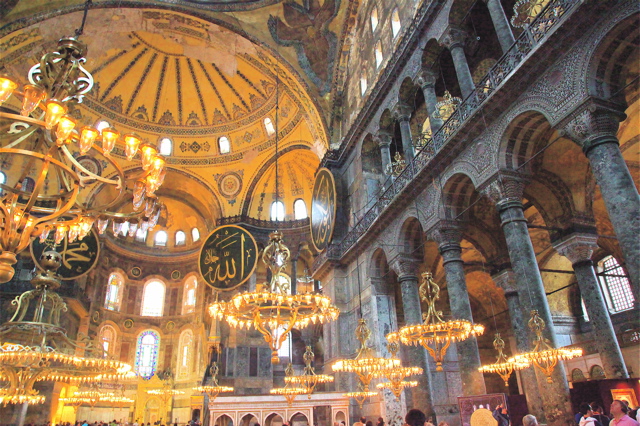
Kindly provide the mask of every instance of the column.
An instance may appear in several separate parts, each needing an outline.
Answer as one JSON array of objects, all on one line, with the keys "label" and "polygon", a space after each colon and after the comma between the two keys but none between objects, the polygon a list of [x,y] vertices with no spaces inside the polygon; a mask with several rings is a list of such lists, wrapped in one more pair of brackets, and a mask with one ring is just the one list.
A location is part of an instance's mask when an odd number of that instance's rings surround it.
[{"label": "column", "polygon": [[[391,266],[397,274],[401,289],[401,294],[404,313],[404,317],[406,325],[422,323],[422,313],[419,293],[418,276],[418,264],[416,260],[404,255],[399,255]],[[410,394],[406,391],[407,401],[407,410],[417,408],[423,411],[426,415],[435,417],[432,395],[431,377],[428,359],[428,355],[425,349],[420,346],[406,346],[409,357],[407,365],[416,366],[423,369],[423,374],[417,377],[418,386],[411,388]]]},{"label": "column", "polygon": [[436,111],[437,98],[435,90],[436,79],[436,74],[430,69],[423,69],[417,78],[417,82],[420,86],[423,92],[424,97],[432,134],[434,134],[443,126],[443,120],[440,118],[435,118],[434,115]]},{"label": "column", "polygon": [[414,158],[414,150],[410,126],[409,120],[410,120],[412,109],[408,105],[401,103],[397,103],[393,109],[394,118],[399,122],[401,133],[402,143],[405,161],[408,163]]},{"label": "column", "polygon": [[631,280],[636,302],[640,302],[640,239],[637,234],[640,227],[640,196],[619,147],[619,142],[616,135],[620,121],[626,117],[623,113],[602,101],[592,99],[583,105],[583,110],[574,116],[564,129],[568,137],[580,145],[589,161],[591,169],[600,190],[623,255],[626,268]]},{"label": "column", "polygon": [[392,139],[392,135],[389,131],[379,130],[376,139],[380,149],[382,162],[383,173],[388,174],[387,171],[391,162],[390,147]]},{"label": "column", "polygon": [[445,31],[439,43],[446,47],[450,50],[453,60],[459,85],[464,98],[466,99],[474,91],[475,87],[469,67],[466,58],[464,50],[464,44],[466,37],[466,33],[463,31],[455,27],[450,27]]},{"label": "column", "polygon": [[556,251],[571,261],[580,290],[592,327],[592,335],[601,358],[603,368],[608,379],[621,378],[629,378],[629,376],[610,317],[593,265],[591,258],[593,251],[597,246],[597,236],[592,234],[583,234],[575,233],[554,244]]},{"label": "column", "polygon": [[[453,221],[440,221],[429,233],[431,238],[438,242],[440,254],[442,255],[452,316],[457,319],[462,319],[473,322],[472,312],[468,295],[464,270],[464,264],[461,257],[461,245],[462,233],[457,223]],[[478,370],[481,364],[476,337],[472,337],[466,340],[457,343],[463,392],[465,396],[487,394],[483,374]]]},{"label": "column", "polygon": [[[533,309],[537,309],[546,326],[543,336],[549,340],[551,345],[557,348],[557,341],[551,313],[546,296],[544,285],[539,271],[535,254],[529,234],[521,200],[524,186],[524,182],[519,176],[504,171],[497,174],[489,183],[482,186],[481,191],[496,203],[510,258],[512,267],[516,277],[517,289],[524,309],[527,322],[529,313]],[[567,420],[572,418],[571,404],[569,400],[569,389],[563,363],[558,363],[552,375],[552,383],[545,385],[541,393],[548,426],[564,426]]]},{"label": "column", "polygon": [[[532,338],[527,323],[528,319],[524,317],[525,311],[520,302],[515,282],[516,280],[515,275],[511,269],[506,269],[496,274],[492,277],[497,286],[503,289],[505,296],[512,326],[512,330],[516,340],[516,346],[517,352],[522,353],[530,351]],[[545,415],[542,400],[537,382],[536,374],[532,367],[519,371],[521,382],[527,402],[528,410],[531,414],[535,415],[539,422],[545,423]]]},{"label": "column", "polygon": [[511,29],[510,25],[500,1],[501,0],[483,0],[487,5],[491,18],[493,24],[497,34],[503,53],[506,53],[515,42],[515,39]]}]

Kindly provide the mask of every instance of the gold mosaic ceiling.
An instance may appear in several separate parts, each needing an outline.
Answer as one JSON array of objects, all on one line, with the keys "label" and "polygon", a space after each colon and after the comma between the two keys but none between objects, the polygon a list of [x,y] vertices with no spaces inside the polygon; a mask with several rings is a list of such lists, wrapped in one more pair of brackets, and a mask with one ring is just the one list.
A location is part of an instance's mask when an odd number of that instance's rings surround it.
[{"label": "gold mosaic ceiling", "polygon": [[[279,106],[280,194],[285,199],[287,219],[293,219],[293,202],[300,197],[310,204],[313,176],[328,146],[324,124],[317,109],[297,75],[270,51],[225,28],[182,14],[165,10],[119,8],[91,10],[82,40],[88,47],[86,67],[94,77],[95,87],[80,106],[81,119],[91,125],[103,118],[122,133],[132,131],[154,144],[164,137],[172,138],[173,150],[167,161],[173,179],[192,179],[198,183],[190,195],[202,203],[217,207],[202,212],[203,216],[215,212],[221,216],[243,215],[259,219],[268,219],[269,206],[275,195],[274,173],[275,136],[264,122],[267,117],[275,127],[275,105]],[[6,49],[0,59],[8,73],[24,82],[29,67],[62,36],[70,34],[81,20],[81,13],[77,12],[48,19],[6,35],[0,42]],[[218,142],[222,136],[230,140],[231,152],[221,154]],[[208,216],[204,222],[213,223]]]}]

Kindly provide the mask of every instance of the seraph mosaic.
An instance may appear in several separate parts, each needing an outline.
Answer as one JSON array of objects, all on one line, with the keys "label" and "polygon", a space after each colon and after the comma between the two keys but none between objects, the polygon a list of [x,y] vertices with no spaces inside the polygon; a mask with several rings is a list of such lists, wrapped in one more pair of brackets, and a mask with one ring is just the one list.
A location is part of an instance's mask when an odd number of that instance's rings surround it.
[{"label": "seraph mosaic", "polygon": [[273,15],[269,17],[268,26],[272,36],[277,43],[284,46],[293,46],[296,51],[299,63],[307,75],[323,95],[329,92],[330,88],[337,45],[337,36],[328,29],[329,25],[336,16],[340,5],[340,0],[325,0],[321,6],[319,0],[305,0],[303,6],[293,2],[283,2],[284,23],[280,18]]}]

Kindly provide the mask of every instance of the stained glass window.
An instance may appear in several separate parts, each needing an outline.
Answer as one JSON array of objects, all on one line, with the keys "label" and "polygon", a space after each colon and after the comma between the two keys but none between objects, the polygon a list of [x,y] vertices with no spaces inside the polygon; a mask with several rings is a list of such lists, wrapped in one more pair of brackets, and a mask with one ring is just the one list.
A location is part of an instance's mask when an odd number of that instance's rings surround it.
[{"label": "stained glass window", "polygon": [[179,356],[178,375],[179,378],[184,378],[188,376],[189,370],[191,365],[192,357],[193,338],[193,334],[191,330],[186,330],[181,333],[179,346],[180,348]]},{"label": "stained glass window", "polygon": [[186,280],[184,288],[182,314],[187,314],[192,312],[195,310],[196,302],[197,280],[196,277],[192,276]]},{"label": "stained glass window", "polygon": [[165,293],[165,285],[160,281],[156,280],[152,280],[145,285],[143,294],[141,314],[143,316],[162,316],[163,312]]},{"label": "stained glass window", "polygon": [[635,300],[628,277],[624,270],[617,260],[612,256],[608,256],[601,261],[598,265],[601,286],[610,311],[614,313],[632,309],[634,305]]},{"label": "stained glass window", "polygon": [[120,305],[121,295],[122,289],[123,279],[121,275],[116,273],[112,273],[109,277],[106,294],[105,301],[105,308],[110,310],[117,311],[120,309]]},{"label": "stained glass window", "polygon": [[115,348],[116,332],[114,328],[109,325],[105,325],[101,330],[100,336],[100,340],[104,351],[106,352],[105,357],[107,354],[112,355]]},{"label": "stained glass window", "polygon": [[159,348],[160,340],[160,336],[155,332],[151,330],[146,330],[140,334],[138,339],[136,353],[135,370],[140,377],[147,379],[151,378],[155,373],[157,366]]}]

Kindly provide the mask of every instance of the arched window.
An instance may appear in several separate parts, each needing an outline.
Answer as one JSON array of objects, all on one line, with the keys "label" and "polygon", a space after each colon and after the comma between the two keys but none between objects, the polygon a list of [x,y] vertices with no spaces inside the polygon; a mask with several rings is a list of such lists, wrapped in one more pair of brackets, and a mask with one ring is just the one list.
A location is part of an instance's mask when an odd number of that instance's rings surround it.
[{"label": "arched window", "polygon": [[223,136],[218,139],[218,144],[220,153],[222,154],[226,154],[230,152],[231,150],[230,142],[228,138],[225,136]]},{"label": "arched window", "polygon": [[272,221],[283,221],[285,216],[285,210],[284,203],[280,201],[274,201],[271,206],[271,211],[270,216]]},{"label": "arched window", "polygon": [[5,173],[0,171],[0,184],[6,184],[6,175]]},{"label": "arched window", "polygon": [[269,137],[274,135],[276,131],[273,124],[271,119],[268,117],[266,117],[263,122],[264,122],[265,129],[267,134]]},{"label": "arched window", "polygon": [[115,273],[111,273],[109,277],[106,291],[105,304],[105,308],[114,311],[119,311],[121,302],[121,297],[123,288],[124,280],[121,274]]},{"label": "arched window", "polygon": [[170,156],[172,153],[172,146],[173,144],[171,139],[166,137],[163,138],[159,140],[158,151],[161,155],[166,156]]},{"label": "arched window", "polygon": [[96,128],[99,132],[101,132],[105,129],[110,127],[110,123],[104,120],[102,120],[97,123]]},{"label": "arched window", "polygon": [[189,374],[190,368],[192,363],[193,353],[193,334],[191,330],[186,330],[181,333],[179,341],[178,368],[178,378],[187,378]]},{"label": "arched window", "polygon": [[154,330],[146,330],[141,333],[138,339],[137,343],[135,365],[135,370],[138,375],[143,378],[148,379],[154,375],[157,368],[158,355],[160,343],[160,337]]},{"label": "arched window", "polygon": [[383,57],[382,46],[380,41],[378,41],[375,46],[375,51],[376,67],[380,67],[383,61]]},{"label": "arched window", "polygon": [[294,203],[294,217],[296,220],[303,219],[307,218],[308,216],[306,205],[303,199],[297,199]]},{"label": "arched window", "polygon": [[167,245],[167,241],[168,237],[166,232],[162,230],[156,232],[154,239],[154,244],[157,246],[165,247]]},{"label": "arched window", "polygon": [[200,234],[199,229],[194,227],[193,229],[192,227],[191,233],[193,242],[195,242],[199,240],[200,238]]},{"label": "arched window", "polygon": [[186,234],[182,231],[180,230],[176,232],[175,237],[175,245],[178,246],[185,245],[186,243]]},{"label": "arched window", "polygon": [[186,314],[191,313],[195,310],[196,304],[197,281],[196,277],[192,276],[186,280],[184,288],[183,296],[183,300],[182,315]]},{"label": "arched window", "polygon": [[165,284],[158,280],[153,280],[146,283],[144,288],[141,311],[141,316],[162,316],[163,312],[165,295]]},{"label": "arched window", "polygon": [[29,177],[25,177],[22,182],[21,185],[21,190],[25,192],[31,192],[33,191],[35,186],[35,181],[31,178]]},{"label": "arched window", "polygon": [[366,93],[367,89],[367,78],[365,77],[361,77],[360,82],[361,95],[363,95]]},{"label": "arched window", "polygon": [[141,227],[137,229],[135,236],[135,241],[140,242],[145,242],[147,237],[148,229],[147,230],[143,230]]},{"label": "arched window", "polygon": [[607,256],[598,263],[598,268],[601,286],[609,309],[612,313],[633,309],[635,300],[628,277],[618,261],[612,256]]},{"label": "arched window", "polygon": [[101,328],[100,334],[100,343],[105,353],[105,356],[114,354],[116,338],[116,332],[114,328],[110,325],[106,325]]},{"label": "arched window", "polygon": [[378,25],[378,11],[376,7],[374,7],[371,12],[370,19],[371,24],[372,32],[375,31]]},{"label": "arched window", "polygon": [[400,17],[399,16],[398,10],[397,8],[393,10],[392,15],[392,23],[391,21],[392,31],[393,37],[395,38],[400,31],[401,27]]}]

